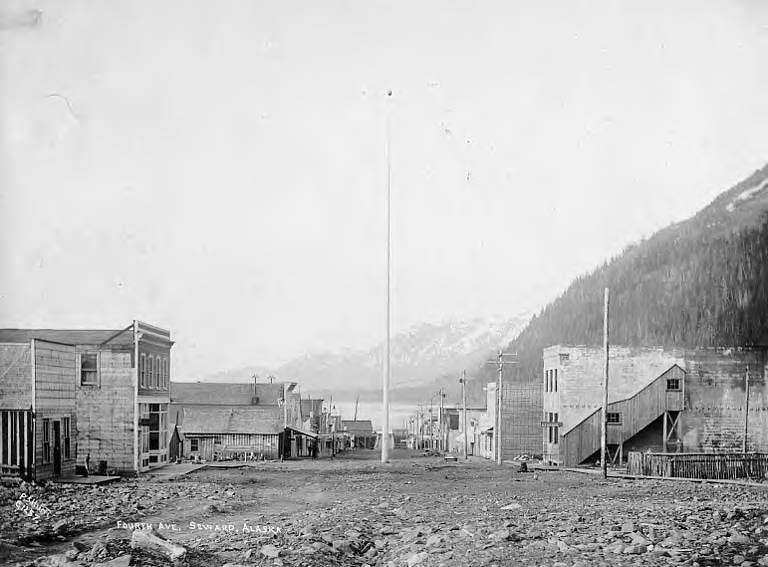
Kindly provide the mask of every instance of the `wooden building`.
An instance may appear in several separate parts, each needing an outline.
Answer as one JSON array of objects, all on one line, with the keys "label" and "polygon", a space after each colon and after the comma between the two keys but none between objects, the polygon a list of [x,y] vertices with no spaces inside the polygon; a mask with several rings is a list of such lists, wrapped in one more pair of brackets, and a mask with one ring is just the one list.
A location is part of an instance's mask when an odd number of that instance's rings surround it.
[{"label": "wooden building", "polygon": [[255,381],[246,383],[176,382],[171,383],[169,428],[167,432],[173,457],[212,459],[242,457],[246,455],[271,459],[311,456],[318,434],[311,430],[311,418],[303,416],[301,399],[295,383],[281,382],[260,383]]},{"label": "wooden building", "polygon": [[255,458],[276,459],[280,457],[282,440],[285,432],[283,424],[283,412],[279,406],[264,406],[236,407],[187,407],[183,408],[182,428],[183,432],[183,454],[192,458],[197,457],[207,460],[237,458],[247,455]]},{"label": "wooden building", "polygon": [[74,434],[77,425],[76,404],[76,352],[74,346],[13,333],[0,332],[0,476],[19,476],[29,481],[74,475],[77,450]]},{"label": "wooden building", "polygon": [[138,473],[168,463],[167,415],[169,400],[170,366],[170,350],[173,344],[168,331],[141,321],[134,321],[123,329],[96,330],[8,329],[0,330],[0,342],[26,342],[36,339],[72,346],[74,353],[75,383],[74,392],[76,420],[69,421],[70,434],[76,441],[76,464],[83,465],[89,462],[91,471],[113,470],[120,473]]},{"label": "wooden building", "polygon": [[[687,452],[694,451],[737,451],[743,448],[745,439],[750,450],[768,450],[768,389],[766,385],[766,350],[761,348],[739,349],[687,349],[631,348],[612,346],[610,351],[609,392],[607,442],[610,461],[622,462],[629,451]],[[544,350],[543,403],[543,452],[546,460],[568,466],[599,459],[601,423],[602,387],[604,355],[601,348],[556,345]],[[750,383],[748,399],[746,385],[747,373]]]},{"label": "wooden building", "polygon": [[377,433],[374,431],[371,420],[342,420],[342,431],[348,434],[352,448],[374,449],[376,445]]}]

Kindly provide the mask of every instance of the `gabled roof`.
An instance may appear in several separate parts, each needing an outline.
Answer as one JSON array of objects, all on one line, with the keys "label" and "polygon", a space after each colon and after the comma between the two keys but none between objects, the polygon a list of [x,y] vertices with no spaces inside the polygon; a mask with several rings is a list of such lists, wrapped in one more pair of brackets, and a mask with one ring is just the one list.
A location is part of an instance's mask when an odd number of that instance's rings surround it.
[{"label": "gabled roof", "polygon": [[254,401],[254,394],[253,385],[249,383],[208,383],[204,382],[190,383],[172,381],[170,385],[170,400],[172,404],[191,405],[252,405]]},{"label": "gabled roof", "polygon": [[133,343],[133,333],[128,330],[121,333],[121,329],[107,330],[91,330],[79,329],[75,330],[45,329],[0,329],[0,342],[17,343],[28,342],[34,338],[72,345],[100,345],[107,341],[111,345],[129,345]]},{"label": "gabled roof", "polygon": [[371,420],[342,420],[342,428],[351,433],[373,433],[373,429]]},{"label": "gabled roof", "polygon": [[279,400],[283,399],[283,383],[278,382],[274,383],[254,383],[255,392],[255,396],[259,398],[258,404],[277,405]]},{"label": "gabled roof", "polygon": [[233,407],[229,408],[193,407],[184,407],[181,429],[185,435],[196,434],[277,434],[283,431],[283,412],[281,408],[273,406],[265,407]]}]

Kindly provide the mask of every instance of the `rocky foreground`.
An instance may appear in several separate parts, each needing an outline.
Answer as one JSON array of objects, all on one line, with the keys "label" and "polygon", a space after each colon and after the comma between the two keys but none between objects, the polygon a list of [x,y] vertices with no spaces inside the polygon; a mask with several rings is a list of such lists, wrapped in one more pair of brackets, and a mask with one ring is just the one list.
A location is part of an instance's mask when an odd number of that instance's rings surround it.
[{"label": "rocky foreground", "polygon": [[[686,482],[609,480],[590,474],[556,472],[520,473],[482,461],[447,463],[435,458],[402,458],[385,467],[364,459],[268,464],[252,468],[196,472],[176,481],[131,480],[101,487],[20,485],[4,489],[0,496],[0,562],[23,565],[207,565],[271,565],[278,566],[349,565],[413,566],[452,565],[540,565],[569,567],[595,565],[715,565],[768,566],[768,488]],[[34,518],[16,504],[21,499],[49,510],[48,517]]]}]

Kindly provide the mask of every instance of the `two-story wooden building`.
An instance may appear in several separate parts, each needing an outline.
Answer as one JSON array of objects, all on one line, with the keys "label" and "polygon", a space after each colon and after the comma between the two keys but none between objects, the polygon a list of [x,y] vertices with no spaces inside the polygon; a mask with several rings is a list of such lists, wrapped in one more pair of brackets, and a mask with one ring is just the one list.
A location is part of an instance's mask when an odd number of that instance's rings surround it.
[{"label": "two-story wooden building", "polygon": [[[168,462],[167,414],[169,401],[170,368],[170,350],[173,344],[168,331],[141,321],[134,321],[124,329],[94,330],[22,329],[0,329],[0,343],[29,343],[38,340],[67,345],[73,354],[75,383],[73,389],[76,419],[69,421],[70,434],[76,438],[76,460],[82,466],[88,461],[92,470],[106,469],[124,473],[138,473]],[[65,423],[59,424],[63,431]]]}]

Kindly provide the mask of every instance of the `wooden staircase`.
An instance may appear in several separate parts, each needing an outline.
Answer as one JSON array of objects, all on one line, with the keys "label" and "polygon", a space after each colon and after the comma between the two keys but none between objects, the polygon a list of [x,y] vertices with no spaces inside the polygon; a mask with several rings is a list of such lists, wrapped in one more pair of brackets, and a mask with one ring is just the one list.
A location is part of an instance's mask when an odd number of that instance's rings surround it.
[{"label": "wooden staircase", "polygon": [[[670,440],[676,438],[679,414],[684,408],[685,382],[685,371],[676,364],[667,370],[631,397],[609,403],[607,413],[620,413],[621,423],[608,423],[607,434],[607,442],[611,461],[622,460],[622,456],[624,444],[632,441],[635,436],[662,417],[662,430],[657,444],[666,451]],[[581,464],[588,460],[600,450],[601,424],[601,410],[597,409],[561,436],[560,455],[562,465],[571,466]],[[679,384],[678,389],[668,389],[668,384]]]}]

